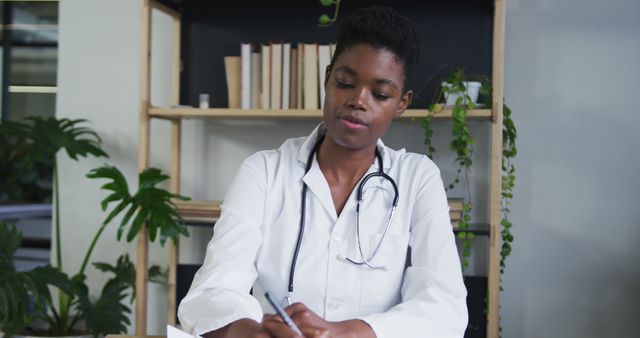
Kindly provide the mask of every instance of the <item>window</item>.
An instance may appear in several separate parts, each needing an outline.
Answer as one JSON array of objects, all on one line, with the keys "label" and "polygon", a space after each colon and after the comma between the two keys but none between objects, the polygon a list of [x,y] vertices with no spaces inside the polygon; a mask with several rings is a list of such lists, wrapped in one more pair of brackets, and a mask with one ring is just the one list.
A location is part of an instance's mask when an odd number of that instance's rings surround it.
[{"label": "window", "polygon": [[58,26],[58,1],[46,1],[2,1],[0,6],[2,22],[1,38],[2,42],[1,64],[2,86],[0,99],[3,119],[20,120],[27,116],[53,116],[55,112],[57,64]]}]

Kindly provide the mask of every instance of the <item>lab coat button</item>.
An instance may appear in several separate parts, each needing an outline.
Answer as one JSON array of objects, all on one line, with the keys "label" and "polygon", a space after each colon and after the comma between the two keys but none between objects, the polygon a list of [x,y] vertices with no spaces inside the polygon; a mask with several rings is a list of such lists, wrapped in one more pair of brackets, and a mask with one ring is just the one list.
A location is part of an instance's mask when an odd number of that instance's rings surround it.
[{"label": "lab coat button", "polygon": [[333,236],[334,240],[339,241],[337,242],[342,242],[344,240],[344,236],[336,234],[336,235]]}]

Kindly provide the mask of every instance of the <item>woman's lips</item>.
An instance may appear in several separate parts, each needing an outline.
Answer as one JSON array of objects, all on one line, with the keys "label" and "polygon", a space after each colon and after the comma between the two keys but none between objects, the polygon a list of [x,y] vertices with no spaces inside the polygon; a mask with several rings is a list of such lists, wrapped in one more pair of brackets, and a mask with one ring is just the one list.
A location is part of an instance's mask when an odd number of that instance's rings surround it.
[{"label": "woman's lips", "polygon": [[361,119],[355,117],[349,116],[343,116],[339,118],[340,123],[347,129],[350,130],[361,130],[367,128],[367,125],[365,121]]}]

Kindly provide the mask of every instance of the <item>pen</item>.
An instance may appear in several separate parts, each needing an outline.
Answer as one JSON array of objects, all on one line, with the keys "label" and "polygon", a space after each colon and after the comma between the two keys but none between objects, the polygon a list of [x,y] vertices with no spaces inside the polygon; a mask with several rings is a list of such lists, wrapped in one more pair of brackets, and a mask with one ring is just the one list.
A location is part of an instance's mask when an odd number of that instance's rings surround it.
[{"label": "pen", "polygon": [[265,296],[277,313],[283,320],[297,335],[302,336],[304,336],[303,335],[298,327],[284,310],[275,300],[272,295],[268,292],[267,293],[266,291]]}]

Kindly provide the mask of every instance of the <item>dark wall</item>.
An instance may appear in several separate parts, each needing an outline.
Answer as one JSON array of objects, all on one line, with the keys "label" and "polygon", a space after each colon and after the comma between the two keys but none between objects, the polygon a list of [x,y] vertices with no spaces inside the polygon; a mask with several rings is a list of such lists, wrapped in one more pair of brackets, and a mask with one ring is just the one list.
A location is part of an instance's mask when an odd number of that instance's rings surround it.
[{"label": "dark wall", "polygon": [[[322,14],[333,14],[333,8],[325,8],[315,0],[301,1],[183,1],[182,54],[184,66],[181,83],[181,104],[197,106],[199,93],[210,93],[212,107],[227,107],[227,94],[223,57],[230,55],[240,55],[240,42],[264,43],[273,42],[286,42],[327,43],[335,41],[338,26],[323,28],[317,27],[317,18]],[[493,8],[490,1],[352,1],[344,0],[340,10],[338,23],[356,8],[371,4],[384,4],[390,6],[414,21],[421,33],[421,61],[411,82],[414,90],[418,90],[412,108],[424,108],[431,99],[440,78],[446,75],[446,71],[441,72],[425,85],[425,81],[440,65],[449,64],[465,67],[468,73],[490,75],[492,51],[492,22]]]}]

